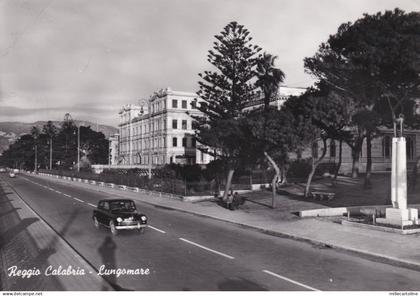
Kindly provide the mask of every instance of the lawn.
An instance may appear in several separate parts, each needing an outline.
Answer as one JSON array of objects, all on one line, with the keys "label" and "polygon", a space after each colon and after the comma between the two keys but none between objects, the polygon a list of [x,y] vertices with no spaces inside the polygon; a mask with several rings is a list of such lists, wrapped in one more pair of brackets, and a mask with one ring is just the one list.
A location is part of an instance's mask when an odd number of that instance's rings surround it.
[{"label": "lawn", "polygon": [[[331,178],[321,178],[313,182],[311,188],[312,191],[335,192],[335,198],[329,202],[325,200],[321,201],[303,197],[303,191],[306,183],[294,183],[284,187],[279,191],[279,195],[277,199],[277,206],[287,208],[291,207],[292,212],[300,207],[303,209],[326,206],[331,207],[365,206],[372,205],[391,205],[390,190],[390,174],[374,174],[372,177],[372,187],[366,190],[363,185],[364,181],[363,177],[355,179],[343,176],[339,177],[335,186],[332,186]],[[271,205],[272,194],[269,190],[260,192],[254,192],[246,194],[247,199],[252,202],[259,203],[263,205]],[[420,204],[420,181],[419,179],[415,190],[411,190],[408,194],[408,204]]]}]

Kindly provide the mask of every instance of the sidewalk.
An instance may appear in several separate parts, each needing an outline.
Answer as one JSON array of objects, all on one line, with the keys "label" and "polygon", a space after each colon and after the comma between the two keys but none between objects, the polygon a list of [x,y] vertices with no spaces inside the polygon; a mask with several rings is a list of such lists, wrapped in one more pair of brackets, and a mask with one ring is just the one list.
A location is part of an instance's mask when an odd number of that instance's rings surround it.
[{"label": "sidewalk", "polygon": [[[113,290],[81,256],[74,250],[45,222],[21,199],[5,181],[0,179],[0,286],[0,290],[5,291],[72,291],[87,290],[104,291]],[[86,275],[63,275],[52,275],[52,269],[58,269],[60,265],[65,270],[70,266],[75,270],[84,270]],[[40,274],[24,278],[17,275],[17,270],[25,270],[32,271],[39,270]],[[16,266],[15,276],[9,276],[12,266]]]},{"label": "sidewalk", "polygon": [[[313,218],[300,219],[288,211],[278,215],[279,211],[274,211],[266,206],[256,210],[249,209],[231,211],[221,207],[213,202],[188,203],[176,198],[163,197],[156,194],[138,193],[65,180],[53,178],[59,182],[71,183],[76,186],[82,186],[89,189],[132,199],[149,204],[228,222],[255,229],[272,235],[283,236],[316,244],[348,251],[363,255],[384,262],[420,270],[420,234],[405,235],[351,227],[339,224],[327,219]],[[51,177],[38,176],[38,177],[51,179]]]}]

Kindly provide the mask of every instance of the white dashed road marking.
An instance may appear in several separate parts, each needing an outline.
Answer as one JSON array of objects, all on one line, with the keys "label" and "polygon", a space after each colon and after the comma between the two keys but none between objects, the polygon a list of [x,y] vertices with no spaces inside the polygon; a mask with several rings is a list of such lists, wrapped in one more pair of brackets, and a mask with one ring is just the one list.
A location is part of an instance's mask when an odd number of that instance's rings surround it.
[{"label": "white dashed road marking", "polygon": [[263,270],[263,272],[268,274],[286,281],[290,282],[294,284],[305,288],[314,291],[321,291],[319,290],[314,288],[307,285],[301,283],[288,278],[275,273],[268,270]]},{"label": "white dashed road marking", "polygon": [[84,203],[84,201],[80,199],[76,198],[72,198],[80,202]]},{"label": "white dashed road marking", "polygon": [[96,205],[89,203],[88,204],[88,205],[96,208]]},{"label": "white dashed road marking", "polygon": [[63,195],[67,197],[71,197],[71,195],[67,194],[64,193]]},{"label": "white dashed road marking", "polygon": [[150,225],[148,225],[148,227],[162,233],[166,233],[166,232],[157,228]]},{"label": "white dashed road marking", "polygon": [[185,239],[183,238],[178,238],[181,240],[185,242],[201,248],[214,253],[227,258],[230,259],[235,259],[235,258],[229,255],[223,253],[206,247],[201,245]]}]

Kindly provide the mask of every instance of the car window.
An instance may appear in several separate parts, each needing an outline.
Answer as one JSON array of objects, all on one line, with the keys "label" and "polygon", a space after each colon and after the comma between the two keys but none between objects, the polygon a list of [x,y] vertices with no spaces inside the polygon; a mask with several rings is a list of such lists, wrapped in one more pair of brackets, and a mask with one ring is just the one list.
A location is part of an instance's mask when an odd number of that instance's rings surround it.
[{"label": "car window", "polygon": [[110,203],[110,206],[111,210],[124,210],[133,211],[135,210],[135,206],[134,202],[130,201],[114,201]]},{"label": "car window", "polygon": [[104,202],[103,207],[104,210],[109,210],[110,207],[108,202]]},{"label": "car window", "polygon": [[98,209],[103,209],[103,202],[99,202],[98,207]]}]

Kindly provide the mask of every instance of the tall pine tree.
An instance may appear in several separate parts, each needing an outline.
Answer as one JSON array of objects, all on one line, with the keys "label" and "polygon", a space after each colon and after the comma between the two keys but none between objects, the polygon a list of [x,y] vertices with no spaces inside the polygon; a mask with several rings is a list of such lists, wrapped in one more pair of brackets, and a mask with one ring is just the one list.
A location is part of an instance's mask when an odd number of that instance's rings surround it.
[{"label": "tall pine tree", "polygon": [[255,98],[255,81],[256,73],[255,69],[259,58],[258,53],[261,49],[259,46],[251,44],[252,39],[248,30],[236,22],[230,22],[220,34],[215,36],[216,40],[213,49],[209,50],[208,61],[217,69],[213,71],[205,71],[199,74],[200,78],[198,95],[200,103],[197,108],[204,114],[200,117],[194,116],[197,141],[203,145],[209,147],[212,155],[217,159],[221,159],[226,166],[228,172],[224,195],[225,199],[231,186],[231,182],[235,169],[245,162],[244,155],[250,155],[242,150],[246,147],[246,135],[241,127],[241,123],[245,114],[244,109],[250,101]]}]

